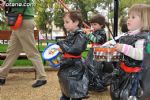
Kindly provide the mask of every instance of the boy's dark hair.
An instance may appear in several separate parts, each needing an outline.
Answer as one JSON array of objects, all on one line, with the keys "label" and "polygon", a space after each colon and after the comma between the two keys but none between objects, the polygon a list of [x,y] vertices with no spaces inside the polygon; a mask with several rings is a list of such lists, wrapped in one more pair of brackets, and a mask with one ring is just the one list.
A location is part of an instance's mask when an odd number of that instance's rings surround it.
[{"label": "boy's dark hair", "polygon": [[128,32],[127,21],[127,17],[122,17],[120,20],[120,24],[119,25],[121,28],[121,30],[123,33]]},{"label": "boy's dark hair", "polygon": [[121,30],[121,31],[125,33],[126,32],[128,32],[128,28],[126,23],[124,23],[123,25],[122,23]]},{"label": "boy's dark hair", "polygon": [[82,27],[83,26],[82,22],[83,20],[82,19],[82,15],[80,11],[70,11],[66,13],[65,16],[68,15],[69,15],[70,18],[73,22],[78,21],[79,21],[79,25],[77,26]]},{"label": "boy's dark hair", "polygon": [[92,17],[89,21],[91,23],[98,23],[99,25],[103,25],[102,29],[103,28],[105,28],[106,22],[105,17],[100,14],[96,14],[96,15]]}]

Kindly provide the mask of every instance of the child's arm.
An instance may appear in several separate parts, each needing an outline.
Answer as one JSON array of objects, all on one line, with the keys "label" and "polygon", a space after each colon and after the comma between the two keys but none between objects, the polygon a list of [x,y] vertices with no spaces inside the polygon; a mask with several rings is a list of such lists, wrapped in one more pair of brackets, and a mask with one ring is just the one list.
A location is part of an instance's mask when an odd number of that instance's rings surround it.
[{"label": "child's arm", "polygon": [[69,47],[66,42],[66,40],[61,41],[57,42],[57,46],[58,44],[60,48],[57,50],[60,51],[62,53],[66,52],[69,48]]},{"label": "child's arm", "polygon": [[93,42],[102,44],[106,42],[106,34],[105,33],[101,33],[101,35],[94,36],[91,32],[89,35],[88,33],[88,38]]},{"label": "child's arm", "polygon": [[87,39],[83,33],[81,35],[80,33],[77,37],[76,35],[76,38],[73,44],[66,52],[70,54],[79,55],[86,49],[87,43],[88,42]]},{"label": "child's arm", "polygon": [[60,46],[60,50],[59,48],[58,50],[63,53],[67,53],[76,55],[80,55],[82,51],[84,51],[86,49],[87,41],[88,43],[86,36],[85,37],[84,33],[78,35],[74,38],[76,38],[74,42],[74,43],[69,45],[67,41],[67,40],[56,42],[58,43],[56,44]]},{"label": "child's arm", "polygon": [[143,60],[143,51],[144,47],[143,44],[144,46],[144,41],[145,41],[143,38],[142,40],[138,40],[135,44],[135,47],[131,46],[132,45],[122,44],[116,44],[115,47],[117,50],[117,51],[121,52],[127,56],[128,56],[136,60]]},{"label": "child's arm", "polygon": [[96,35],[97,36],[93,35],[93,30],[89,29],[83,29],[83,31],[88,35],[86,36],[90,39],[89,40],[95,43],[99,43],[104,44],[102,43],[106,42],[106,33],[103,31],[98,31],[95,33]]}]

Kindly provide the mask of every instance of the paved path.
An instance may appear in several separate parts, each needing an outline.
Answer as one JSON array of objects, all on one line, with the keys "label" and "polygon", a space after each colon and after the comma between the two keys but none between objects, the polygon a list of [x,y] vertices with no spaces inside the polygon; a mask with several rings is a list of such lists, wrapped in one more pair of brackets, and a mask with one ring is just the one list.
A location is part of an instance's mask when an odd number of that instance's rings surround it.
[{"label": "paved path", "polygon": [[[47,71],[48,79],[48,83],[45,85],[41,87],[37,88],[32,88],[31,86],[35,81],[35,73],[33,72],[21,72],[9,73],[9,75],[7,79],[6,84],[4,86],[0,86],[0,100],[59,100],[59,98],[61,94],[58,82],[57,73],[57,71]],[[111,100],[108,91],[100,93],[95,92],[91,92],[89,93],[90,97],[88,100]],[[88,99],[83,99],[86,100]]]}]

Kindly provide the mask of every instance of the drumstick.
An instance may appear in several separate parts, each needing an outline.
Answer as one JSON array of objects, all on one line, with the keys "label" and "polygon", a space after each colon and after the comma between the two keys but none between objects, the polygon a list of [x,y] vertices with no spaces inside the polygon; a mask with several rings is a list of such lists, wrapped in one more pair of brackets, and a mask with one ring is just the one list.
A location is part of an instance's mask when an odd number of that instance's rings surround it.
[{"label": "drumstick", "polygon": [[[69,9],[62,0],[58,0],[63,7],[69,12],[71,11]],[[83,20],[82,23],[84,26],[85,27],[89,29],[91,28],[89,27],[91,26],[87,25]]]},{"label": "drumstick", "polygon": [[117,40],[121,37],[127,35],[127,33],[124,33],[118,36],[114,37],[115,38],[107,42],[102,45],[104,47],[114,46],[116,44],[116,40]]}]

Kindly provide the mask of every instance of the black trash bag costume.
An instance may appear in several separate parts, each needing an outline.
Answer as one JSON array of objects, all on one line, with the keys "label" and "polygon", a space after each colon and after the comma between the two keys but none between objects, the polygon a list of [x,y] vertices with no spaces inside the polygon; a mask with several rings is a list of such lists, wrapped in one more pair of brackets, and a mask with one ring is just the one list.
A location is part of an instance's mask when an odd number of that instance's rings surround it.
[{"label": "black trash bag costume", "polygon": [[[86,61],[87,66],[88,70],[89,80],[89,90],[96,91],[102,91],[104,90],[106,85],[102,78],[104,75],[103,69],[104,65],[104,62],[99,62],[95,60],[93,60],[93,48],[91,48],[88,53]],[[100,30],[98,30],[92,33],[97,39],[96,41],[98,41],[94,44],[102,44],[106,42],[106,34],[104,30],[102,29]],[[108,67],[110,64],[112,63],[108,64]]]},{"label": "black trash bag costume", "polygon": [[[60,68],[58,74],[59,81],[61,90],[63,95],[64,95],[71,98],[79,98],[86,97],[88,93],[88,84],[89,82],[86,67],[84,63],[81,58],[66,58],[62,57],[60,64]],[[67,53],[71,54],[75,56],[79,56],[86,48],[87,44],[87,40],[86,35],[81,31],[83,30],[77,30],[73,33],[69,33],[66,39],[57,43],[60,47],[62,49],[63,53]]]},{"label": "black trash bag costume", "polygon": [[141,73],[142,74],[141,78],[142,76],[142,82],[143,94],[140,98],[139,100],[150,100],[150,50],[149,52],[150,48],[150,32],[149,32],[146,40],[144,52],[144,57],[143,61],[142,66],[143,69]]},{"label": "black trash bag costume", "polygon": [[[117,70],[119,70],[119,75],[115,76],[113,77],[115,77],[113,82],[110,87],[110,91],[112,100],[128,100],[129,98],[129,96],[136,97],[136,99],[141,96],[142,92],[141,81],[141,71],[139,72],[132,72],[130,73],[126,72],[121,68],[120,67],[120,63],[122,62],[118,62],[118,66],[116,66]],[[136,35],[132,35],[122,36],[119,40],[120,43],[128,44],[134,46],[135,46],[135,42],[140,39],[146,39],[147,35],[147,33],[143,32],[145,33],[140,33]],[[127,56],[122,54],[122,59],[126,66],[127,65],[129,67],[135,68],[133,67],[140,66],[141,68],[142,61],[133,59]],[[131,99],[129,100],[133,100],[135,99]]]}]

